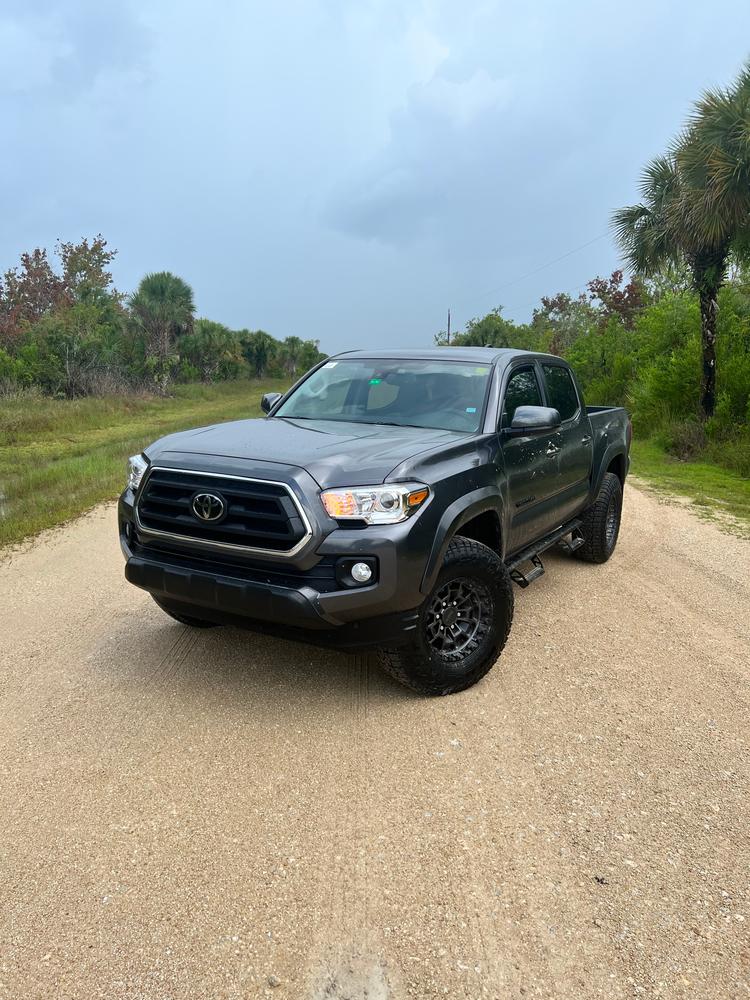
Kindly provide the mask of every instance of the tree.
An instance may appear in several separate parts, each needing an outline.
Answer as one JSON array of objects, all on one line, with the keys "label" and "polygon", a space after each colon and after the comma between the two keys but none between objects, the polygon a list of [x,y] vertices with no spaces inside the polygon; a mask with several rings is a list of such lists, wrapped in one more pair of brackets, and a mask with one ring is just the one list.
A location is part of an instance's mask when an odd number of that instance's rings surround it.
[{"label": "tree", "polygon": [[180,338],[179,345],[180,357],[206,382],[221,379],[236,377],[241,370],[242,360],[239,338],[223,324],[206,319],[197,319],[192,333],[185,334]]},{"label": "tree", "polygon": [[12,345],[19,340],[24,330],[64,302],[66,297],[64,283],[49,263],[46,250],[38,248],[31,252],[22,254],[20,270],[16,267],[7,270],[0,284],[0,345]]},{"label": "tree", "polygon": [[716,340],[719,290],[724,282],[730,260],[746,257],[750,246],[750,64],[730,88],[707,91],[695,106],[686,128],[667,155],[654,159],[644,170],[641,183],[642,203],[621,209],[612,216],[615,233],[628,263],[638,275],[652,276],[665,266],[687,264],[700,305],[702,368],[700,403],[704,419],[713,415],[716,403]]},{"label": "tree", "polygon": [[619,319],[626,330],[632,330],[636,318],[646,303],[647,294],[643,282],[637,279],[631,279],[628,283],[623,285],[624,277],[622,270],[615,270],[608,279],[597,277],[587,283],[590,302],[600,302],[598,309],[600,330],[604,330],[612,318]]},{"label": "tree", "polygon": [[265,375],[274,357],[277,345],[277,341],[269,334],[262,330],[250,332],[244,332],[241,337],[243,354],[255,375],[260,378]]},{"label": "tree", "polygon": [[596,322],[596,313],[584,293],[575,298],[565,291],[552,296],[544,296],[541,300],[541,307],[533,311],[532,326],[537,333],[539,349],[558,355],[564,355],[568,348],[580,337],[584,335]]},{"label": "tree", "polygon": [[119,298],[112,288],[112,274],[108,269],[118,251],[107,249],[107,241],[99,234],[90,241],[85,237],[77,244],[58,240],[54,250],[63,264],[62,282],[66,295],[73,300],[80,300],[93,293],[104,291]]},{"label": "tree", "polygon": [[302,339],[296,336],[288,336],[282,343],[280,349],[280,357],[284,372],[290,377],[295,377],[300,366],[304,345]]},{"label": "tree", "polygon": [[[536,349],[536,335],[527,324],[516,325],[513,321],[501,317],[502,307],[498,306],[482,317],[474,317],[466,323],[465,329],[454,336],[451,346],[473,346],[503,348]],[[435,341],[438,346],[447,346],[447,335],[442,331],[435,336]]]},{"label": "tree", "polygon": [[176,341],[182,335],[192,332],[195,309],[192,290],[188,284],[170,272],[160,272],[145,275],[136,292],[130,297],[129,304],[134,321],[143,332],[147,341],[148,363],[159,391],[165,392],[177,363]]}]

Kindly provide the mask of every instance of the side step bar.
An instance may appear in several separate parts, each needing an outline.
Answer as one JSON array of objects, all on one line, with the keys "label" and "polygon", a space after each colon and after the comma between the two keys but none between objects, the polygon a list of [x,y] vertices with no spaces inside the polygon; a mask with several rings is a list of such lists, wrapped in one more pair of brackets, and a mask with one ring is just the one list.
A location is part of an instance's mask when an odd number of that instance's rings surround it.
[{"label": "side step bar", "polygon": [[511,577],[518,586],[524,589],[545,573],[545,568],[539,555],[533,555],[530,560],[532,566],[531,570],[524,572],[517,568],[510,569],[510,573]]},{"label": "side step bar", "polygon": [[[582,523],[578,518],[561,526],[545,537],[517,553],[506,563],[513,581],[522,588],[526,588],[532,582],[544,574],[545,570],[540,556],[545,551],[557,544],[567,553],[572,553],[585,543],[580,531]],[[524,572],[519,567],[529,561],[532,568]],[[571,535],[569,541],[563,541],[567,535]]]}]

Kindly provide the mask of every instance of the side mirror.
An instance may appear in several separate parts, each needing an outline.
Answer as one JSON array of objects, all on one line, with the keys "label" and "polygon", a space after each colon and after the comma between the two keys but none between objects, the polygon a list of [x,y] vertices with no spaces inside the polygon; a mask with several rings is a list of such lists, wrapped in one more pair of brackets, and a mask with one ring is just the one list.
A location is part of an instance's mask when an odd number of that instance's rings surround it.
[{"label": "side mirror", "polygon": [[276,392],[264,394],[261,400],[261,408],[264,413],[269,413],[276,404],[281,398],[283,394]]},{"label": "side mirror", "polygon": [[552,431],[560,427],[561,421],[559,411],[554,408],[531,405],[523,405],[516,408],[510,427],[506,429],[505,433],[511,436],[527,436]]}]

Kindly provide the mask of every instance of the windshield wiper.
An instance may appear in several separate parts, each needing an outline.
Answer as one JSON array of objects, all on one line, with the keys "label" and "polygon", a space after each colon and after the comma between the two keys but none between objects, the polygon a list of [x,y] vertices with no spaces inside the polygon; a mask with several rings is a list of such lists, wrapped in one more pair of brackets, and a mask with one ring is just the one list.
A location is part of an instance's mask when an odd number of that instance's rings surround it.
[{"label": "windshield wiper", "polygon": [[420,425],[410,424],[393,421],[373,420],[361,420],[345,417],[317,416],[301,416],[286,414],[279,414],[277,418],[293,420],[309,420],[352,423],[360,425],[373,426],[382,426],[405,427],[421,429],[436,429]]},{"label": "windshield wiper", "polygon": [[374,426],[385,426],[404,427],[426,429],[423,425],[417,425],[392,421],[385,421],[377,420],[375,421],[355,421],[358,423]]}]

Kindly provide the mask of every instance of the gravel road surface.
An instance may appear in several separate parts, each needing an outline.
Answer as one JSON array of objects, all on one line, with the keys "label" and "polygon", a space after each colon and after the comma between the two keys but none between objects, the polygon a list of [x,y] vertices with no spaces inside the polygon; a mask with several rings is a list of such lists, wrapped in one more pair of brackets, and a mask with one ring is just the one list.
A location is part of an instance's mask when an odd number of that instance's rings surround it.
[{"label": "gravel road surface", "polygon": [[296,1000],[399,1000],[403,998],[744,998],[750,996],[750,804],[750,543],[722,533],[684,510],[629,485],[619,549],[607,565],[596,568],[555,554],[546,559],[547,575],[518,595],[512,636],[499,664],[479,686],[456,697],[422,700],[381,675],[372,656],[348,656],[226,629],[194,632],[167,619],[147,595],[125,584],[111,504],[0,561],[0,998],[167,1000],[273,998]]}]

